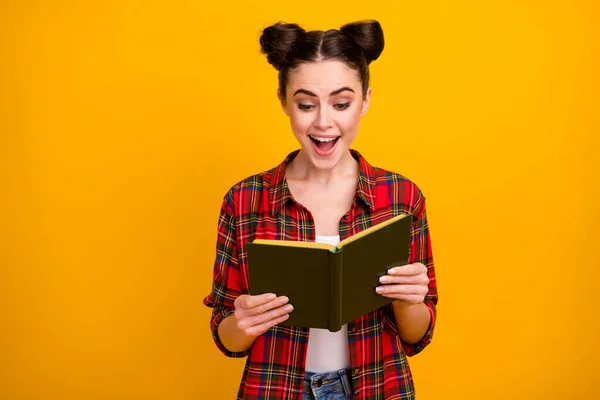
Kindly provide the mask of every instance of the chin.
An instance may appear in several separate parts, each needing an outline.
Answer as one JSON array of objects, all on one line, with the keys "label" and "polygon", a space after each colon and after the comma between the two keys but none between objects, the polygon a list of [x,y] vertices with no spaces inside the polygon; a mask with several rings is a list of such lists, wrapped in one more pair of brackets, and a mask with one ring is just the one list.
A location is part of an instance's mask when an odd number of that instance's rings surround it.
[{"label": "chin", "polygon": [[329,170],[334,168],[339,162],[341,158],[342,157],[334,157],[333,155],[326,158],[322,158],[311,156],[310,158],[312,163],[314,167],[320,170]]}]

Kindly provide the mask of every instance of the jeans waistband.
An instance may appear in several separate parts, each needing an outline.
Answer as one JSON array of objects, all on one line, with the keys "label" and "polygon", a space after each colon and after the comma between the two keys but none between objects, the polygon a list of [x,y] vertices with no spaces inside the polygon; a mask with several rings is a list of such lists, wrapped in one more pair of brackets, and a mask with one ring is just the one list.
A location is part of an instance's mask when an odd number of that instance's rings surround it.
[{"label": "jeans waistband", "polygon": [[344,390],[345,395],[349,398],[352,394],[351,369],[349,368],[339,370],[319,373],[306,371],[304,379],[305,387],[310,387],[315,392],[319,392],[322,387],[336,381],[340,382]]}]

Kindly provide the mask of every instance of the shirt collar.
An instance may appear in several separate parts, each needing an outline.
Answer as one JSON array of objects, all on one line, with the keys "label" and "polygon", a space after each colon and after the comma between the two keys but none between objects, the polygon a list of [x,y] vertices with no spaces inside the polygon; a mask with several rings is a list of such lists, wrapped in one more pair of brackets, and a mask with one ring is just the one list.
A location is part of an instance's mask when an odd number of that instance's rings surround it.
[{"label": "shirt collar", "polygon": [[[287,155],[283,162],[278,165],[273,172],[270,181],[269,197],[272,214],[276,214],[285,204],[288,201],[292,199],[292,195],[289,189],[287,181],[285,177],[287,165],[294,159],[300,150],[295,150]],[[359,163],[359,173],[357,187],[355,193],[355,198],[361,200],[372,212],[374,208],[376,179],[375,170],[357,150],[350,149],[351,154]]]}]

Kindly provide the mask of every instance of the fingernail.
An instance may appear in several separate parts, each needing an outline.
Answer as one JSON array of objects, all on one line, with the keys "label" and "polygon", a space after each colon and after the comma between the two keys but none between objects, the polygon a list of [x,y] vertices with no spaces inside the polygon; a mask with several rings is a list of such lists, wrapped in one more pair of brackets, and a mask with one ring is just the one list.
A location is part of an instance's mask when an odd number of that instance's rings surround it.
[{"label": "fingernail", "polygon": [[387,276],[384,276],[380,277],[379,281],[382,283],[390,282],[389,281],[389,277]]},{"label": "fingernail", "polygon": [[284,303],[289,301],[289,298],[285,296],[281,298],[281,302]]},{"label": "fingernail", "polygon": [[272,293],[270,294],[268,294],[267,297],[268,300],[272,300],[276,298],[276,295]]},{"label": "fingernail", "polygon": [[377,293],[381,293],[383,290],[383,288],[378,286],[377,288],[376,286],[376,291]]},{"label": "fingernail", "polygon": [[285,307],[285,311],[287,312],[291,312],[293,310],[293,306],[291,305],[289,305]]},{"label": "fingernail", "polygon": [[395,268],[390,268],[387,272],[391,274],[393,274],[395,272]]}]

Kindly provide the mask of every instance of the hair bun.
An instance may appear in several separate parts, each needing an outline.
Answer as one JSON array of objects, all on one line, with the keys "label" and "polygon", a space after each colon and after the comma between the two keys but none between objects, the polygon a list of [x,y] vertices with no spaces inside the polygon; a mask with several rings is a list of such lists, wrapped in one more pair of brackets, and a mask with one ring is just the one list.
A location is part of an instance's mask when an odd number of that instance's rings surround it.
[{"label": "hair bun", "polygon": [[340,28],[340,31],[349,36],[361,49],[365,57],[368,64],[377,59],[381,54],[384,48],[384,38],[383,31],[378,21],[371,20],[367,20],[365,21],[359,21],[346,24]]},{"label": "hair bun", "polygon": [[263,30],[260,38],[261,52],[267,55],[267,61],[278,70],[285,59],[286,55],[294,43],[305,34],[305,30],[296,24],[291,24],[279,22],[268,27]]}]

